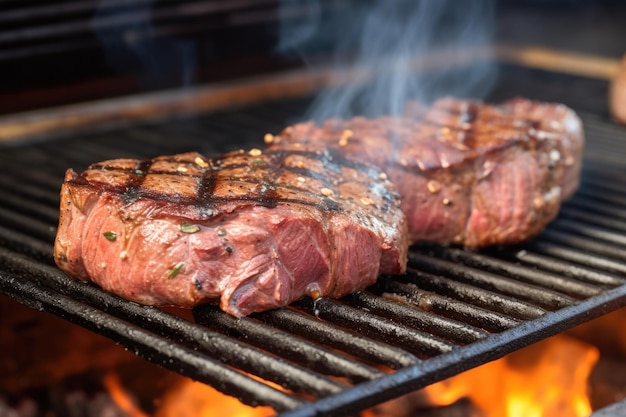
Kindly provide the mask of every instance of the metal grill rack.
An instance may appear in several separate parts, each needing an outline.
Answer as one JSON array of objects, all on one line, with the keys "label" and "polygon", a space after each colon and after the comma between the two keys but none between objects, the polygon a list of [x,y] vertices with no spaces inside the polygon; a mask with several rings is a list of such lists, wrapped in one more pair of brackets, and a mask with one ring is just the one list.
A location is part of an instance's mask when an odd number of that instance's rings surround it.
[{"label": "metal grill rack", "polygon": [[194,308],[194,323],[158,308],[140,306],[106,293],[95,286],[70,279],[53,265],[52,246],[58,214],[58,192],[65,168],[84,169],[90,162],[119,157],[141,158],[196,149],[208,155],[259,143],[265,132],[276,132],[302,113],[309,100],[280,101],[177,120],[132,126],[112,131],[95,131],[27,145],[4,146],[0,153],[0,292],[30,307],[55,314],[108,337],[158,365],[206,383],[251,405],[266,404],[285,416],[348,415],[474,367],[626,305],[626,129],[597,114],[582,112],[588,141],[582,187],[541,237],[521,245],[477,251],[431,245],[416,245],[410,252],[408,274],[398,277],[383,277],[372,287],[339,300],[302,300],[287,308],[235,319],[211,305]]}]

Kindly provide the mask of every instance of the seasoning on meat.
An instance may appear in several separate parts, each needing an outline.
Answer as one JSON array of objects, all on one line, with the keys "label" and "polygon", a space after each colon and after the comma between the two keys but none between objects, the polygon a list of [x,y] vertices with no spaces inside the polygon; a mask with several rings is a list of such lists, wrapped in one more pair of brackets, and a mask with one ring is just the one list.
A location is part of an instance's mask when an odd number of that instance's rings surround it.
[{"label": "seasoning on meat", "polygon": [[289,304],[302,297],[339,297],[368,287],[382,274],[404,273],[409,243],[417,241],[460,244],[470,247],[514,243],[535,236],[557,215],[561,202],[570,197],[579,185],[584,137],[580,120],[572,110],[562,105],[517,99],[495,106],[467,100],[441,99],[429,107],[414,105],[401,117],[355,118],[348,120],[329,120],[320,125],[309,122],[287,127],[280,135],[265,134],[266,149],[233,152],[213,159],[194,153],[158,157],[151,160],[118,159],[94,164],[80,175],[68,169],[61,191],[61,212],[55,247],[56,265],[74,277],[92,281],[111,292],[142,304],[190,307],[216,299],[223,310],[237,317]]},{"label": "seasoning on meat", "polygon": [[186,222],[182,222],[180,226],[180,230],[184,233],[196,233],[200,231],[200,227],[199,226],[194,224],[190,224]]},{"label": "seasoning on meat", "polygon": [[381,178],[379,170],[319,147],[295,145],[273,150],[238,151],[211,159],[192,153],[160,157],[149,160],[118,159],[94,164],[81,174],[68,169],[61,193],[61,215],[55,246],[55,259],[58,266],[69,274],[83,280],[91,280],[106,290],[142,304],[191,306],[217,299],[225,312],[238,316],[286,305],[306,295],[339,297],[372,285],[380,274],[402,273],[405,269],[408,245],[406,223],[397,194],[389,182]]},{"label": "seasoning on meat", "polygon": [[561,202],[573,195],[579,184],[584,140],[581,121],[572,110],[561,104],[545,103],[515,98],[496,107],[479,102],[447,98],[438,100],[430,107],[413,105],[404,117],[353,118],[349,120],[331,119],[319,125],[309,121],[288,127],[273,139],[270,149],[276,149],[287,144],[315,144],[335,149],[344,155],[374,164],[387,175],[401,195],[403,208],[408,220],[410,242],[454,243],[472,247],[520,242],[536,235],[557,215]]}]

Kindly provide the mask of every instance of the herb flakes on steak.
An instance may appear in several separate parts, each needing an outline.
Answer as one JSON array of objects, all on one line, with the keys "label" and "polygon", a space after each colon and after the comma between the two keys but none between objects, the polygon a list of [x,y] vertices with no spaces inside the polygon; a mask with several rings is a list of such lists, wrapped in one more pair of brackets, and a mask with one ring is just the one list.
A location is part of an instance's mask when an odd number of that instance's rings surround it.
[{"label": "herb flakes on steak", "polygon": [[410,242],[454,243],[470,247],[516,243],[537,235],[556,217],[562,201],[570,197],[579,185],[584,140],[581,121],[572,110],[561,104],[544,103],[523,99],[514,99],[497,106],[487,105],[482,102],[445,98],[428,107],[417,105],[408,109],[404,117],[353,118],[348,120],[330,119],[319,125],[309,122],[289,126],[271,140],[270,149],[294,143],[314,144],[335,149],[348,157],[372,163],[386,173],[401,195],[403,209],[407,217]]},{"label": "herb flakes on steak", "polygon": [[306,295],[339,297],[371,285],[379,275],[401,273],[405,270],[407,251],[406,220],[400,208],[398,195],[377,169],[352,160],[325,148],[295,144],[272,150],[237,151],[215,158],[206,158],[196,153],[157,157],[151,160],[118,159],[94,164],[81,174],[68,169],[61,193],[61,215],[55,246],[55,261],[62,270],[80,279],[93,281],[106,290],[142,304],[191,307],[200,303],[219,299],[221,308],[232,315],[239,316],[286,305]]}]

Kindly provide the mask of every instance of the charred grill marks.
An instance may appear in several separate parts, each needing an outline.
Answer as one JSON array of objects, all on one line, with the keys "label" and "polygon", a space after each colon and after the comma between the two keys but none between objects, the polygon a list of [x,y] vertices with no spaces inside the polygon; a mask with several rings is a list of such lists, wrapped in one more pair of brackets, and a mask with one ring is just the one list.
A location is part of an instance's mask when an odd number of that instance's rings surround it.
[{"label": "charred grill marks", "polygon": [[[516,100],[497,106],[444,98],[428,108],[417,108],[416,117],[336,120],[317,126],[311,122],[287,127],[280,135],[272,136],[269,149],[232,152],[211,160],[194,153],[155,158],[150,161],[118,160],[95,164],[80,176],[68,169],[62,192],[62,209],[54,257],[60,267],[71,274],[95,282],[123,296],[143,303],[191,306],[218,297],[222,308],[236,317],[285,305],[305,295],[337,297],[365,288],[380,275],[404,272],[409,242],[454,243],[472,247],[517,242],[535,235],[555,216],[562,200],[570,196],[578,186],[583,138],[579,118],[565,106]],[[102,231],[122,231],[113,242],[107,240]],[[197,227],[182,227],[191,222]]]},{"label": "charred grill marks", "polygon": [[[239,201],[257,203],[266,207],[275,207],[279,204],[288,203],[315,207],[320,210],[339,211],[344,208],[332,198],[300,186],[289,184],[277,184],[275,180],[281,172],[289,172],[301,178],[305,182],[312,180],[318,181],[326,189],[336,188],[343,183],[342,172],[344,168],[352,168],[376,180],[380,180],[380,172],[370,166],[347,158],[337,150],[323,151],[273,149],[266,151],[264,156],[254,159],[234,160],[225,156],[207,160],[207,167],[201,167],[198,173],[189,172],[195,161],[182,161],[174,157],[161,157],[159,161],[179,165],[176,171],[153,168],[153,160],[137,161],[136,166],[121,166],[105,162],[91,165],[87,170],[99,170],[115,173],[125,174],[126,179],[125,183],[104,184],[100,186],[106,190],[123,190],[121,195],[125,203],[129,204],[140,198],[146,198],[184,204],[194,203],[203,208],[210,215],[215,204]],[[193,179],[198,185],[193,196],[161,193],[142,187],[147,176],[156,177],[162,176],[164,181],[174,182],[177,178],[166,178],[176,176]],[[256,192],[244,195],[215,195],[216,184],[222,180],[231,183],[230,190],[235,187],[245,188],[251,190],[256,187]],[[277,192],[278,188],[302,195],[308,198],[295,198],[283,197]],[[286,163],[286,158],[300,155],[305,162],[301,165],[290,165]],[[73,180],[75,186],[91,186],[90,181],[85,181],[84,174]],[[395,201],[387,194],[383,194],[381,200],[383,209]],[[220,177],[219,172],[229,170],[238,172],[240,176]],[[314,170],[309,162],[320,162],[324,170]],[[237,153],[243,155],[242,151]]]},{"label": "charred grill marks", "polygon": [[[320,143],[351,158],[360,158],[385,171],[400,194],[409,225],[410,240],[460,244],[471,247],[519,242],[537,234],[556,216],[561,202],[572,195],[579,183],[584,138],[581,121],[573,111],[563,105],[516,99],[494,106],[479,102],[447,98],[439,100],[429,107],[407,108],[407,116],[370,119],[358,117],[343,121],[333,120],[318,125],[308,122],[288,127],[275,137],[272,146],[293,143]],[[351,132],[350,141],[340,141],[346,131]]]},{"label": "charred grill marks", "polygon": [[[92,280],[108,290],[143,304],[170,304],[189,307],[219,298],[221,308],[236,317],[285,305],[306,295],[338,297],[370,285],[380,273],[400,273],[406,269],[406,220],[400,208],[399,199],[386,180],[341,163],[345,159],[332,157],[320,147],[297,147],[292,154],[289,146],[277,153],[254,150],[233,152],[216,159],[208,159],[194,153],[155,158],[151,161],[117,160],[93,165],[80,176],[68,169],[61,193],[62,209],[55,247],[55,260],[61,269],[79,278]],[[107,240],[102,231],[119,231],[115,241]]]}]

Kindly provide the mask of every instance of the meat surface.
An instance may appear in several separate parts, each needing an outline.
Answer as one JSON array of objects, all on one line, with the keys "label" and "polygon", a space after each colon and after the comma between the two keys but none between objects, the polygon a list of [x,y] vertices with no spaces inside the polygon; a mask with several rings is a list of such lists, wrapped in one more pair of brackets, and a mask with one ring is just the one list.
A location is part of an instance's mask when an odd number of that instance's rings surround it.
[{"label": "meat surface", "polygon": [[405,271],[407,251],[406,220],[400,208],[398,194],[378,170],[319,147],[287,144],[279,149],[240,151],[209,159],[194,152],[145,160],[118,159],[94,164],[81,174],[68,169],[61,193],[61,215],[55,246],[55,261],[62,270],[82,280],[91,280],[106,290],[142,304],[192,306],[219,298],[221,308],[232,315],[241,316],[285,305],[306,295],[339,297],[371,285],[381,273],[396,274]]},{"label": "meat surface", "polygon": [[564,105],[515,99],[496,106],[480,102],[445,98],[437,101],[430,107],[414,106],[402,117],[354,118],[347,120],[332,119],[318,125],[310,121],[288,127],[270,141],[270,149],[298,143],[320,145],[335,149],[352,159],[359,158],[375,165],[386,173],[401,195],[403,209],[407,217],[410,242],[452,243],[472,247],[519,242],[539,234],[549,222],[556,217],[562,201],[570,197],[578,188],[584,140],[581,121],[575,113]]}]

